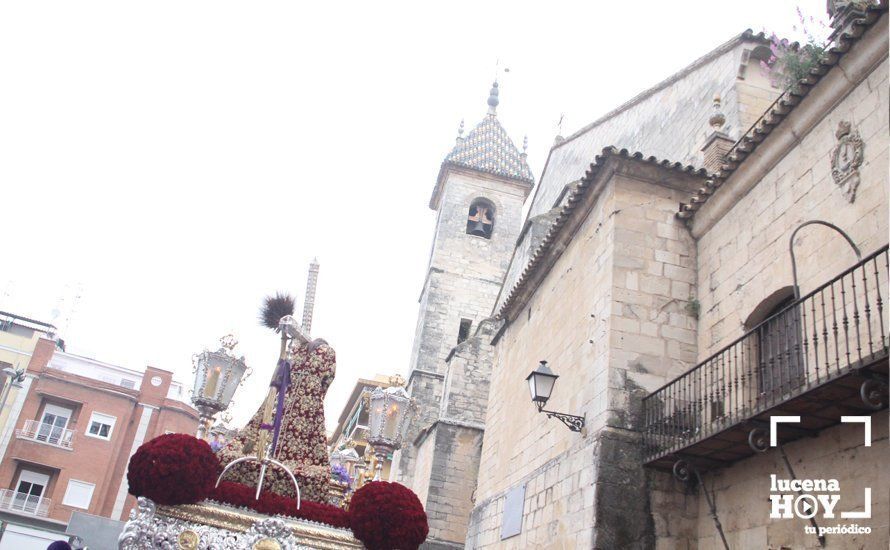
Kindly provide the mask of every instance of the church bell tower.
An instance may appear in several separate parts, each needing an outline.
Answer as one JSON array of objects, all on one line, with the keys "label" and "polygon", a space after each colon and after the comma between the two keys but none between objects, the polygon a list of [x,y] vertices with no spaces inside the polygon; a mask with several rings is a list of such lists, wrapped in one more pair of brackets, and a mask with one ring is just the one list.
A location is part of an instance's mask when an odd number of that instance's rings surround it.
[{"label": "church bell tower", "polygon": [[[470,440],[477,440],[480,451],[486,407],[490,360],[480,357],[469,361],[489,364],[470,365],[469,369],[450,369],[449,361],[492,325],[490,318],[521,228],[523,205],[534,184],[534,177],[526,161],[525,142],[521,153],[506,133],[497,116],[499,87],[496,81],[490,91],[487,115],[464,137],[462,124],[455,145],[442,163],[429,205],[437,214],[431,255],[421,295],[407,389],[417,401],[419,412],[397,457],[396,480],[415,489],[428,512],[437,508],[452,510],[458,516],[471,509],[470,497],[476,476],[464,468],[462,475],[470,479],[455,479],[456,471],[447,472],[450,480],[462,486],[449,494],[466,493],[466,503],[446,502],[433,481],[447,474],[436,470],[446,468],[451,445],[439,426],[446,423],[450,430],[466,428]],[[439,532],[433,520],[429,540],[464,544],[459,534]],[[449,393],[460,393],[461,407],[448,407]],[[467,371],[482,379],[465,380]],[[465,527],[467,518],[456,517]],[[482,345],[487,349],[491,338]]]}]

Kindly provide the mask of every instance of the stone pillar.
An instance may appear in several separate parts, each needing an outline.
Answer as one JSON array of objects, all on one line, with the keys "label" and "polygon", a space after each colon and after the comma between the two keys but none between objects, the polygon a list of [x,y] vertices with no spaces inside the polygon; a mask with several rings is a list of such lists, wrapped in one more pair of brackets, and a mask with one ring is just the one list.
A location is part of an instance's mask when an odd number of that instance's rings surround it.
[{"label": "stone pillar", "polygon": [[712,130],[701,150],[703,154],[703,167],[711,174],[717,173],[725,162],[727,155],[735,143],[722,129],[725,122],[725,116],[722,112],[721,107],[721,99],[719,95],[715,95],[713,99],[713,108],[714,112],[709,119],[709,124]]},{"label": "stone pillar", "polygon": [[726,160],[726,156],[734,144],[734,142],[729,136],[722,132],[714,131],[708,138],[704,146],[701,150],[703,154],[703,167],[711,174],[718,172]]}]

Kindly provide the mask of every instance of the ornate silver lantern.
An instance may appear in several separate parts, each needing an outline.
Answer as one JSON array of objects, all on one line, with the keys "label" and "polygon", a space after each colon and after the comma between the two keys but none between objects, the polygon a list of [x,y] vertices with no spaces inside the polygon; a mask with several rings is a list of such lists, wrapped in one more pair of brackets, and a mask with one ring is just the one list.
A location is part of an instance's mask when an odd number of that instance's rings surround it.
[{"label": "ornate silver lantern", "polygon": [[238,342],[232,334],[220,338],[221,346],[217,351],[204,350],[201,354],[193,355],[193,370],[195,378],[191,401],[200,413],[200,420],[197,432],[197,438],[205,439],[216,414],[228,408],[236,390],[249,373],[243,357],[235,357],[233,350]]},{"label": "ornate silver lantern", "polygon": [[409,396],[403,387],[395,386],[384,389],[379,387],[370,392],[364,391],[369,407],[369,435],[366,440],[373,448],[377,464],[374,480],[381,480],[382,464],[392,452],[401,448],[404,435],[410,421],[410,417],[416,410],[415,400]]},{"label": "ornate silver lantern", "polygon": [[354,447],[347,447],[333,452],[330,456],[330,463],[333,467],[338,465],[343,466],[349,470],[352,464],[356,463],[361,459]]}]

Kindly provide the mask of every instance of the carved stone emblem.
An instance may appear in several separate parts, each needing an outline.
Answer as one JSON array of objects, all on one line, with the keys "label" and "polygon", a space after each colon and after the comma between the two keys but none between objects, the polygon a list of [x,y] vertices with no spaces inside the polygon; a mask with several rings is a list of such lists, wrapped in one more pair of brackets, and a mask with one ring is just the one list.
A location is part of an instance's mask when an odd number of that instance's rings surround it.
[{"label": "carved stone emblem", "polygon": [[850,122],[840,121],[836,134],[838,142],[831,155],[832,176],[835,182],[841,189],[849,202],[853,203],[860,180],[859,171],[863,158],[863,143],[857,130],[852,129]]}]

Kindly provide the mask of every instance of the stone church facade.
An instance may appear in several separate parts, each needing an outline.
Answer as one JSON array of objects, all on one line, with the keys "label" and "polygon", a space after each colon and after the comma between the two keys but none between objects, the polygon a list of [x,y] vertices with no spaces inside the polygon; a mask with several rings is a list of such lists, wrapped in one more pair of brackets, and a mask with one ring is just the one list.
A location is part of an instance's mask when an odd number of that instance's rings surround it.
[{"label": "stone church facade", "polygon": [[427,510],[431,531],[428,544],[433,547],[451,548],[463,546],[481,450],[491,365],[491,341],[495,324],[490,318],[521,227],[522,208],[534,182],[525,154],[514,145],[497,118],[498,84],[493,84],[488,101],[488,114],[464,137],[462,130],[454,147],[442,165],[429,205],[438,214],[429,264],[422,291],[407,388],[418,404],[419,416],[412,424],[405,444],[394,460],[397,465],[396,479],[414,488]]},{"label": "stone church facade", "polygon": [[[522,155],[512,148],[513,172],[495,176],[480,167],[444,164],[431,204],[440,214],[418,325],[410,386],[423,411],[400,458],[398,476],[420,495],[430,517],[430,548],[887,548],[890,525],[887,400],[888,292],[888,24],[887,3],[828,2],[835,34],[825,58],[788,92],[772,85],[758,67],[770,49],[763,35],[743,33],[568,138],[556,138],[523,220],[520,211],[531,187]],[[835,516],[822,510],[812,518],[771,517],[772,479],[834,479],[838,486]],[[559,377],[546,409],[584,417],[580,434],[536,411],[524,378],[544,359]],[[496,214],[490,240],[470,240],[473,201],[481,198]],[[821,528],[855,524],[857,533],[809,532]],[[780,416],[800,419],[777,427],[773,441],[771,427]],[[463,318],[472,322],[472,330],[461,334]]]}]

